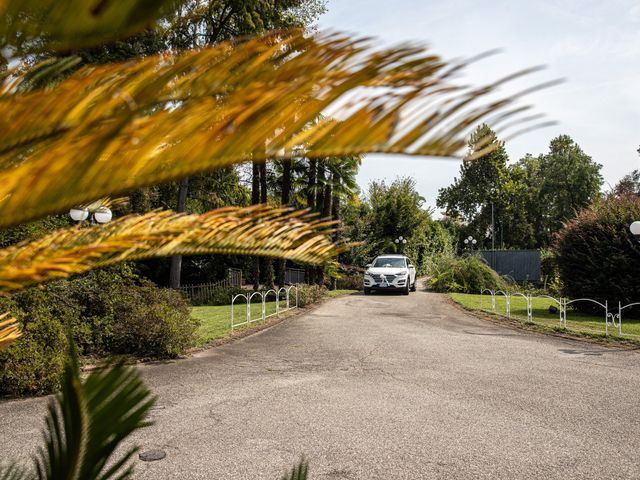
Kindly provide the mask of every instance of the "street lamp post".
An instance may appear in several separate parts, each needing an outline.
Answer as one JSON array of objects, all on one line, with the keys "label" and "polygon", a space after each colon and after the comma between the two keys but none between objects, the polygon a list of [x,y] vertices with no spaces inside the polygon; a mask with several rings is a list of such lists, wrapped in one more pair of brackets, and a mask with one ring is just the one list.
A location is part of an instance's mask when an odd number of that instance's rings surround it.
[{"label": "street lamp post", "polygon": [[402,251],[402,247],[399,246],[402,246],[403,246],[407,244],[407,239],[402,236],[400,236],[394,240],[394,243],[400,247],[401,252]]},{"label": "street lamp post", "polygon": [[473,250],[473,247],[477,244],[477,240],[475,239],[471,236],[467,237],[469,238],[464,239],[464,244],[472,250]]},{"label": "street lamp post", "polygon": [[89,219],[91,225],[94,225],[95,223],[102,224],[108,223],[112,218],[113,215],[111,210],[105,206],[100,206],[96,208],[87,207],[70,209],[69,214],[72,220],[79,222]]},{"label": "street lamp post", "polygon": [[638,242],[640,242],[640,221],[634,221],[630,226],[630,230]]}]

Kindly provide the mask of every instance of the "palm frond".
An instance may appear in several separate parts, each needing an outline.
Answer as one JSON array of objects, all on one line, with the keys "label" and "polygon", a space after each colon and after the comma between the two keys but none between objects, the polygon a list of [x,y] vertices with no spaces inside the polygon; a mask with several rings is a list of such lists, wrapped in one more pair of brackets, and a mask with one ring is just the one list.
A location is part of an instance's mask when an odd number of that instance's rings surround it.
[{"label": "palm frond", "polygon": [[164,8],[178,2],[171,0],[156,0],[151,2],[147,0],[96,0],[92,1],[80,0],[2,0],[0,4],[0,16],[3,20],[0,24],[1,47],[18,45],[22,43],[29,43],[32,51],[37,47],[39,39],[46,38],[46,47],[48,51],[55,49],[61,50],[90,46],[129,35],[147,26],[162,13]]},{"label": "palm frond", "polygon": [[292,468],[291,472],[284,475],[280,480],[307,480],[308,476],[308,462],[303,458],[298,465]]},{"label": "palm frond", "polygon": [[38,479],[70,479],[123,480],[131,477],[133,468],[129,461],[138,449],[130,448],[113,459],[115,450],[123,440],[134,431],[148,424],[145,419],[155,400],[137,372],[131,368],[120,365],[92,372],[83,383],[80,379],[74,342],[70,341],[71,354],[63,376],[61,393],[49,402],[44,434],[45,448],[40,449],[35,462]]},{"label": "palm frond", "polygon": [[10,464],[6,465],[0,465],[0,480],[33,480],[33,477],[30,472],[26,469],[16,464]]},{"label": "palm frond", "polygon": [[65,277],[123,261],[162,256],[214,253],[261,255],[288,258],[300,262],[318,264],[335,257],[347,245],[334,245],[330,238],[333,222],[318,220],[304,212],[292,212],[288,209],[263,206],[245,208],[222,208],[203,214],[184,215],[166,211],[123,217],[108,224],[85,228],[78,226],[56,231],[37,240],[0,250],[0,291],[12,291],[34,284]]},{"label": "palm frond", "polygon": [[[438,156],[456,155],[465,148],[467,132],[482,120],[497,115],[502,122],[520,114],[523,109],[509,109],[518,98],[492,99],[498,86],[530,72],[526,71],[480,88],[465,88],[454,83],[451,76],[461,65],[448,63],[421,48],[402,47],[378,51],[365,41],[338,35],[310,38],[294,32],[286,36],[272,35],[233,46],[229,44],[176,55],[160,55],[130,63],[84,68],[52,89],[17,94],[12,82],[6,82],[0,94],[0,228],[50,214],[102,197],[252,159],[285,158],[302,145],[306,157],[329,157],[372,152]],[[334,119],[315,121],[322,112],[331,114]]]},{"label": "palm frond", "polygon": [[16,319],[11,317],[8,312],[0,315],[0,351],[5,349],[18,339],[21,335],[21,330],[19,325]]}]

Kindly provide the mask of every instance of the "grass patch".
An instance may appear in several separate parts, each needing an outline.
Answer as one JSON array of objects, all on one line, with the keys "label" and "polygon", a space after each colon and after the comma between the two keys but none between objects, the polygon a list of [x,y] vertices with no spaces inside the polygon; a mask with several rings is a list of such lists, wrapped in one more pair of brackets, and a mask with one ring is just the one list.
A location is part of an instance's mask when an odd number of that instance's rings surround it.
[{"label": "grass patch", "polygon": [[358,292],[358,290],[340,289],[336,289],[338,290],[329,290],[325,295],[326,298],[333,298],[346,295],[350,295]]},{"label": "grass patch", "polygon": [[[222,306],[197,306],[192,308],[192,317],[198,320],[201,323],[196,332],[196,346],[200,347],[208,344],[216,340],[222,339],[231,335],[231,305],[224,305]],[[241,302],[234,305],[235,322],[239,323],[245,320],[246,310],[246,303]],[[261,304],[257,298],[255,298],[251,305],[251,320],[261,319]],[[356,290],[336,290],[327,292],[325,298],[333,298],[344,295],[353,294]],[[266,313],[267,316],[276,312],[276,301],[265,303]],[[247,328],[258,325],[263,322],[261,320],[247,325],[236,326],[233,331],[241,331]],[[280,302],[280,308],[282,312],[285,308],[287,303],[283,298]],[[295,297],[291,301],[295,304]],[[270,317],[269,320],[275,317]]]},{"label": "grass patch", "polygon": [[[558,306],[554,301],[546,298],[532,298],[532,312],[533,322],[527,321],[527,308],[525,299],[521,297],[512,297],[510,302],[511,308],[511,317],[522,321],[527,325],[536,324],[559,331],[564,331],[559,324],[559,313],[548,313],[549,306]],[[569,305],[566,317],[567,330],[583,333],[589,333],[599,335],[605,335],[604,308],[601,315],[592,315],[572,310]],[[451,293],[452,300],[469,310],[482,311],[491,314],[491,295],[486,295]],[[635,335],[640,336],[640,319],[625,318],[623,311],[622,335]],[[496,295],[496,314],[505,316],[506,312],[506,298],[501,295]],[[617,336],[617,328],[609,325],[609,336]],[[617,306],[611,312],[617,314]]]}]

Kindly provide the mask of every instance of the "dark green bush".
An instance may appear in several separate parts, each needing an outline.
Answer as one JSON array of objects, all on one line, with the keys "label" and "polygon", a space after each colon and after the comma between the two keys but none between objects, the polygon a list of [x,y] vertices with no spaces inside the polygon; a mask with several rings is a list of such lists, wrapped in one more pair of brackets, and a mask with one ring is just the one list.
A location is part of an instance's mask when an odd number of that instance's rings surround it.
[{"label": "dark green bush", "polygon": [[505,287],[505,282],[499,275],[481,260],[477,257],[473,256],[463,257],[457,257],[449,255],[443,255],[433,259],[429,269],[430,271],[430,277],[428,281],[428,286],[433,290],[437,292],[447,292],[478,293],[483,289],[501,289]]},{"label": "dark green bush", "polygon": [[230,305],[232,296],[239,294],[245,294],[248,292],[240,287],[224,287],[215,289],[213,296],[206,302],[203,304],[210,305]]},{"label": "dark green bush", "polygon": [[53,319],[39,311],[33,316],[27,315],[13,299],[0,298],[0,310],[4,312],[8,311],[22,322],[23,334],[19,340],[7,350],[0,352],[0,394],[19,395],[30,393],[40,394],[49,392],[58,388],[60,375],[66,359],[66,349],[67,341],[61,322]]},{"label": "dark green bush", "polygon": [[[321,300],[326,292],[327,290],[324,286],[314,285],[298,284],[298,307],[304,307],[309,306]],[[293,305],[295,295],[295,289],[291,289],[291,301]]]},{"label": "dark green bush", "polygon": [[[633,221],[640,219],[640,198],[636,196],[615,197],[611,196],[578,213],[576,218],[566,223],[556,236],[554,246],[558,271],[562,282],[563,294],[570,298],[590,298],[601,302],[608,301],[611,308],[617,309],[618,302],[625,304],[640,301],[640,246],[628,229]],[[588,310],[592,307],[587,303],[580,302],[574,305],[579,309]]]},{"label": "dark green bush", "polygon": [[49,393],[57,388],[67,352],[66,325],[70,327],[79,351],[85,355],[129,354],[138,356],[171,357],[183,353],[192,343],[197,325],[190,315],[190,305],[177,291],[159,288],[149,281],[139,278],[125,265],[90,273],[83,277],[49,283],[43,288],[32,288],[17,293],[10,299],[0,299],[0,312],[10,311],[22,324],[24,335],[12,346],[0,354],[0,394]]},{"label": "dark green bush", "polygon": [[139,287],[123,291],[118,298],[112,301],[114,319],[111,328],[111,351],[115,353],[124,353],[142,356],[150,356],[173,357],[179,355],[192,345],[195,332],[198,326],[197,321],[191,318],[189,305],[177,291],[169,289],[160,289],[150,282],[144,282]]}]

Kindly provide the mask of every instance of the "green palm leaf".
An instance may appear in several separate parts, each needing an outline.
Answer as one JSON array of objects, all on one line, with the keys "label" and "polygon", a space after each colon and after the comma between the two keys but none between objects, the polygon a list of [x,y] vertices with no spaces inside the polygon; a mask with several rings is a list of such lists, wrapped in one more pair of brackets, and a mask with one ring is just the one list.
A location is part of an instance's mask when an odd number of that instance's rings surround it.
[{"label": "green palm leaf", "polygon": [[280,480],[306,480],[308,477],[308,463],[306,460],[302,459],[299,464],[292,468],[291,472],[284,475]]},{"label": "green palm leaf", "polygon": [[70,356],[63,375],[61,392],[49,402],[45,419],[44,444],[34,458],[35,470],[31,471],[15,465],[0,468],[0,480],[122,480],[130,478],[134,469],[130,461],[137,450],[135,446],[115,455],[116,450],[124,439],[136,430],[150,424],[145,419],[155,400],[134,369],[120,365],[93,371],[84,382],[81,381],[75,348],[70,339]]}]

